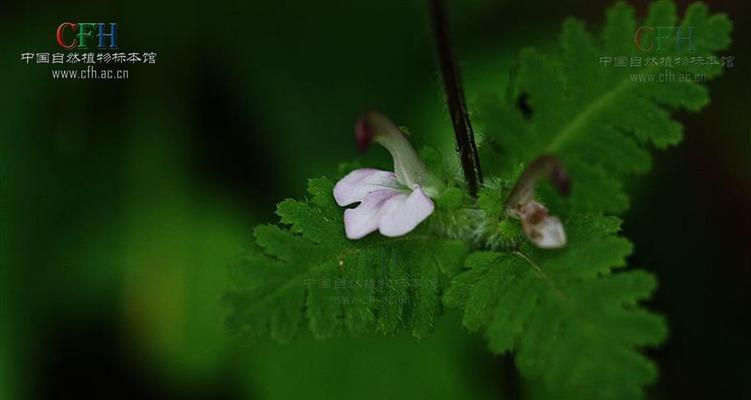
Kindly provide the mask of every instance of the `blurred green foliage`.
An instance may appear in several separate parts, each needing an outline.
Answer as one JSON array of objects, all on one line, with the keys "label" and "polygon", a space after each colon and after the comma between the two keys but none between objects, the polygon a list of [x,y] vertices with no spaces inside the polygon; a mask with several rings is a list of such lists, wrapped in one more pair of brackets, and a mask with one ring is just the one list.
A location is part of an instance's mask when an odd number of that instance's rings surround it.
[{"label": "blurred green foliage", "polygon": [[[93,10],[85,5],[40,5],[41,13],[21,13],[2,29],[13,32],[10,59],[25,51],[55,51],[53,33],[63,14],[82,20],[112,20],[119,23],[122,49],[159,52],[157,66],[133,67],[127,82],[52,81],[46,69],[14,62],[1,64],[0,75],[15,77],[5,82],[2,97],[2,262],[4,303],[0,333],[5,350],[0,356],[3,391],[11,381],[18,383],[14,398],[43,394],[45,389],[28,385],[45,367],[51,352],[77,351],[45,345],[70,320],[112,318],[128,356],[175,388],[213,379],[234,365],[239,393],[282,399],[296,387],[328,397],[331,391],[376,397],[400,392],[431,393],[440,398],[458,398],[484,390],[468,381],[453,344],[473,342],[455,330],[419,343],[409,339],[364,338],[367,351],[354,340],[315,345],[309,341],[289,347],[264,344],[240,351],[224,330],[219,296],[226,283],[226,265],[251,238],[251,224],[271,217],[273,201],[301,192],[308,176],[332,172],[339,162],[353,158],[352,127],[356,115],[367,108],[380,108],[412,128],[419,143],[428,135],[442,136],[448,149],[453,141],[435,72],[429,38],[420,2],[344,3],[330,1],[314,5],[301,2],[259,2],[202,10],[197,3],[177,7],[155,4],[146,13],[134,4],[112,4]],[[256,147],[243,149],[249,158],[265,158],[266,180],[256,182],[248,189],[216,182],[202,172],[198,136],[213,136],[212,127],[200,128],[202,97],[214,91],[228,93],[251,128],[242,135],[253,135]],[[280,374],[277,365],[296,361],[317,368],[295,385],[289,385],[290,372],[303,368],[297,365]],[[387,163],[385,153],[366,156],[373,163]],[[200,31],[202,19],[223,22]],[[348,379],[326,379],[327,375],[347,372]],[[208,80],[208,90],[200,91],[201,80]],[[334,361],[350,358],[346,368]]]},{"label": "blurred green foliage", "polygon": [[469,338],[468,334],[459,330],[455,316],[441,322],[434,335],[419,341],[406,334],[395,337],[371,336],[351,338],[340,338],[322,342],[311,338],[296,341],[287,345],[269,344],[253,347],[241,373],[241,380],[247,383],[249,392],[266,399],[314,398],[371,399],[397,398],[465,399],[493,398],[493,387],[484,382],[484,377],[465,373],[472,359],[485,350]]}]

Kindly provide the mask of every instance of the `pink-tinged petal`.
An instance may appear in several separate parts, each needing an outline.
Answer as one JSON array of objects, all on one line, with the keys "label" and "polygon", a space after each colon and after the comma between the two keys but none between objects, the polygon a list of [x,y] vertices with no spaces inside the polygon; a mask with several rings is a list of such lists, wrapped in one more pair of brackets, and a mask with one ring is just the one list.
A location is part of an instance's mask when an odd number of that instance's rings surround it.
[{"label": "pink-tinged petal", "polygon": [[349,209],[345,210],[344,215],[345,232],[348,239],[359,239],[378,229],[383,207],[385,203],[394,198],[401,197],[407,198],[407,195],[391,189],[382,189],[369,193],[356,208]]},{"label": "pink-tinged petal", "polygon": [[566,236],[562,224],[558,218],[554,216],[548,216],[534,226],[525,226],[525,233],[531,238],[534,236],[533,243],[541,248],[548,249],[560,248],[566,245]]},{"label": "pink-tinged petal", "polygon": [[430,198],[416,185],[414,191],[408,195],[402,194],[391,197],[383,205],[379,222],[379,232],[385,236],[392,237],[404,235],[413,230],[416,226],[427,218],[434,211],[434,205]]},{"label": "pink-tinged petal", "polygon": [[541,248],[549,249],[560,248],[565,246],[567,240],[563,225],[557,217],[549,215],[548,211],[545,207],[533,200],[527,203],[521,210],[520,216],[524,233],[532,243]]},{"label": "pink-tinged petal", "polygon": [[337,182],[333,190],[334,197],[338,205],[344,206],[363,201],[369,193],[389,188],[393,189],[399,186],[399,184],[394,173],[392,172],[368,168],[354,170]]}]

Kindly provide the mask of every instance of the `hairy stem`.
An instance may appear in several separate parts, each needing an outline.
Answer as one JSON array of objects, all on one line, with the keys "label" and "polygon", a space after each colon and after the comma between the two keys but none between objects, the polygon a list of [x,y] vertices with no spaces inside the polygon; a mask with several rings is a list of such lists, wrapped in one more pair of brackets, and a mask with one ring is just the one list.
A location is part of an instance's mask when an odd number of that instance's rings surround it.
[{"label": "hairy stem", "polygon": [[434,37],[442,73],[447,102],[453,125],[464,176],[467,183],[470,194],[476,198],[479,185],[483,181],[477,149],[462,86],[461,78],[455,56],[451,46],[445,0],[429,0]]}]

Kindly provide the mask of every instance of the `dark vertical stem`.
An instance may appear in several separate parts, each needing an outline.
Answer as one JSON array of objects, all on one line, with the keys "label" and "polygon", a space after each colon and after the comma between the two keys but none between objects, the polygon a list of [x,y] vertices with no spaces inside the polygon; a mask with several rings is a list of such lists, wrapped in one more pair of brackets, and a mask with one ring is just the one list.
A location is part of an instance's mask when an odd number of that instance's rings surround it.
[{"label": "dark vertical stem", "polygon": [[464,175],[471,195],[476,198],[479,184],[483,182],[477,149],[464,95],[461,79],[456,59],[451,46],[447,13],[445,0],[429,0],[430,4],[433,32],[441,68],[448,106],[452,121]]}]

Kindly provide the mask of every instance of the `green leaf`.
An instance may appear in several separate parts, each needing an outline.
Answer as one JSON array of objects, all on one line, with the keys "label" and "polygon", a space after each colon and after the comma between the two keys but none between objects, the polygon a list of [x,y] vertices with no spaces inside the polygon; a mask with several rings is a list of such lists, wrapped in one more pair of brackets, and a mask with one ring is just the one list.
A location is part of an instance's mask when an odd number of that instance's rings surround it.
[{"label": "green leaf", "polygon": [[627,241],[614,235],[620,223],[616,218],[578,214],[566,221],[571,245],[560,251],[544,251],[527,244],[513,252],[497,252],[483,251],[472,253],[466,261],[467,271],[456,277],[444,298],[448,306],[464,308],[464,325],[472,331],[483,330],[492,351],[499,353],[515,351],[517,364],[524,378],[542,382],[560,397],[565,393],[575,398],[639,398],[642,385],[652,382],[656,376],[656,367],[637,350],[643,346],[656,346],[665,338],[666,328],[662,318],[639,307],[638,302],[649,297],[656,283],[651,275],[642,271],[611,273],[612,268],[625,266],[625,258],[632,248]]},{"label": "green leaf", "polygon": [[[725,15],[709,15],[705,5],[697,3],[689,7],[681,24],[684,37],[692,26],[693,51],[687,51],[687,42],[679,49],[673,41],[663,43],[662,51],[640,52],[633,42],[637,26],[668,27],[676,25],[675,5],[668,1],[652,2],[646,22],[636,23],[633,9],[624,3],[618,3],[609,11],[601,39],[597,40],[588,32],[581,21],[570,19],[564,23],[559,48],[551,54],[543,54],[533,48],[522,51],[507,101],[487,100],[480,110],[480,122],[485,133],[485,168],[496,173],[507,171],[518,163],[525,164],[542,154],[553,154],[559,157],[574,178],[573,192],[566,207],[583,212],[622,212],[628,207],[628,199],[622,189],[623,178],[633,174],[645,172],[651,166],[647,145],[663,148],[678,143],[682,135],[682,126],[670,118],[669,111],[680,109],[696,111],[708,103],[708,91],[700,82],[680,80],[686,76],[711,79],[722,73],[722,65],[675,64],[674,59],[681,57],[700,57],[705,61],[730,44],[731,23]],[[628,67],[618,67],[601,63],[601,57],[628,57]],[[648,57],[661,61],[669,57],[673,66],[646,66]],[[516,105],[525,98],[533,113],[527,118]],[[672,81],[659,82],[659,73],[673,73]],[[639,57],[644,67],[630,67],[631,57]],[[638,81],[645,76],[653,76],[654,82]],[[644,41],[655,39],[645,34]]]},{"label": "green leaf", "polygon": [[277,212],[285,226],[263,225],[255,229],[255,244],[246,256],[234,263],[232,270],[234,287],[225,295],[232,312],[227,320],[232,328],[254,335],[267,335],[279,341],[289,341],[307,327],[315,337],[324,338],[345,333],[359,334],[377,330],[385,334],[391,334],[404,329],[410,330],[414,336],[421,337],[431,331],[436,315],[441,312],[441,297],[450,277],[458,273],[468,249],[462,242],[437,239],[418,230],[404,237],[390,239],[374,235],[358,241],[347,240],[343,233],[342,209],[335,204],[332,195],[333,184],[326,178],[311,180],[309,186],[311,198],[306,201],[286,200],[279,204]]},{"label": "green leaf", "polygon": [[[710,15],[703,4],[692,4],[679,24],[674,5],[668,1],[652,2],[646,22],[636,22],[632,7],[620,2],[608,12],[601,38],[594,39],[580,21],[569,19],[564,23],[559,48],[547,55],[532,49],[523,50],[505,101],[490,100],[483,106],[479,120],[485,133],[483,150],[484,168],[495,176],[505,176],[543,154],[553,154],[562,160],[573,180],[571,199],[563,201],[544,186],[540,194],[554,214],[561,215],[569,237],[567,248],[544,252],[523,241],[504,252],[492,247],[472,253],[466,261],[466,270],[454,279],[444,299],[447,305],[464,309],[463,324],[472,331],[483,331],[493,352],[514,352],[522,376],[543,388],[538,391],[554,398],[640,399],[643,386],[656,380],[656,366],[640,353],[642,347],[659,345],[667,333],[664,319],[641,308],[638,302],[648,298],[656,285],[655,278],[643,271],[614,272],[614,268],[623,268],[632,245],[617,235],[620,221],[602,214],[625,211],[629,201],[622,189],[624,178],[650,168],[649,146],[663,148],[680,142],[682,127],[668,115],[679,108],[695,112],[709,102],[707,89],[698,82],[679,80],[667,82],[635,81],[632,74],[658,74],[668,67],[606,67],[599,63],[601,57],[693,57],[711,57],[729,45],[730,21],[723,15]],[[660,52],[641,53],[633,43],[637,26],[666,27],[678,25],[693,28],[694,52],[686,53],[672,46]],[[506,198],[501,191],[484,190],[478,203],[489,217],[502,219],[496,230],[505,237],[513,237],[516,226],[491,207]],[[672,74],[700,74],[708,80],[721,74],[723,66],[690,64],[669,66]]]}]

